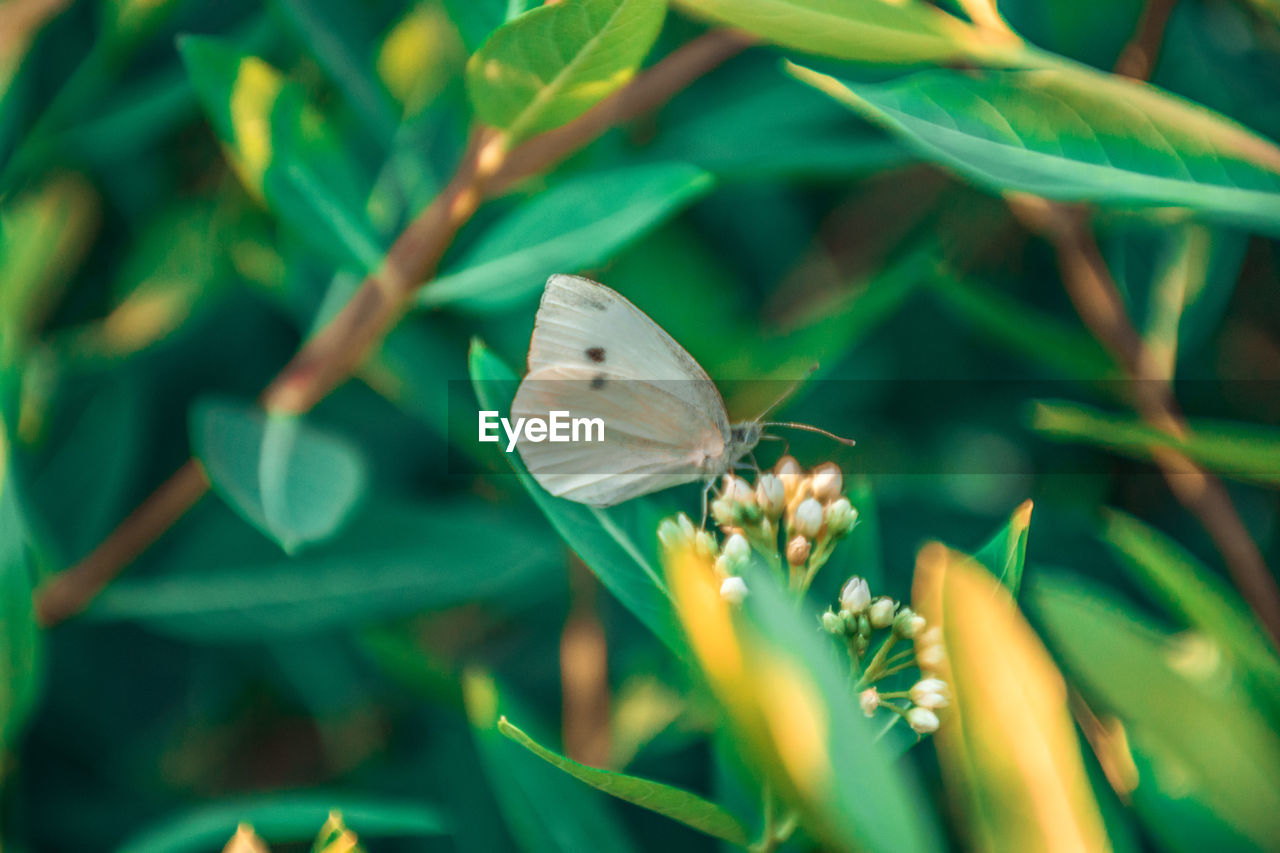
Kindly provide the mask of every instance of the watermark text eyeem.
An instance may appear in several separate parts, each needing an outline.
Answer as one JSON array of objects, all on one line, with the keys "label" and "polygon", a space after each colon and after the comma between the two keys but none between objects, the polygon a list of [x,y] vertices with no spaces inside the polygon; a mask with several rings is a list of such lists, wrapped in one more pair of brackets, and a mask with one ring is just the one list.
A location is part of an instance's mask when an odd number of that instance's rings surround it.
[{"label": "watermark text eyeem", "polygon": [[537,443],[548,441],[553,443],[584,442],[604,442],[604,422],[602,418],[572,417],[568,410],[553,410],[548,413],[549,418],[517,418],[514,424],[495,410],[480,410],[478,414],[478,438],[480,442],[497,443],[502,439],[498,432],[500,426],[507,438],[506,453],[514,450],[521,437],[530,442]]}]

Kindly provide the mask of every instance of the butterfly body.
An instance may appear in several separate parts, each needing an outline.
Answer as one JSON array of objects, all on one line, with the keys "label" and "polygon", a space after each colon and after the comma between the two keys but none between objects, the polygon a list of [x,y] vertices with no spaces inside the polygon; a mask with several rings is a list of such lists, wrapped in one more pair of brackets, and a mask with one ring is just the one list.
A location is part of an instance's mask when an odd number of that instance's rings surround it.
[{"label": "butterfly body", "polygon": [[677,342],[628,300],[608,287],[578,276],[553,275],[548,282],[539,308],[530,347],[528,371],[512,403],[513,416],[543,418],[553,411],[568,411],[575,417],[600,418],[604,423],[604,440],[598,443],[557,443],[520,440],[516,446],[534,479],[554,495],[596,506],[609,506],[640,495],[681,484],[715,479],[733,468],[758,442],[762,428],[756,421],[730,425],[722,395],[700,365]]}]

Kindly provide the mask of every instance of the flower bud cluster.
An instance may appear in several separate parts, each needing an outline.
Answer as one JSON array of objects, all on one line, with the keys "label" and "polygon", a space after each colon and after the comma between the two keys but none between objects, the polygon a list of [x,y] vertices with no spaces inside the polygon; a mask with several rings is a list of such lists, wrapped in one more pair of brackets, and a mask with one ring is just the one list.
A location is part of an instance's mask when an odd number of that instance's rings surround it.
[{"label": "flower bud cluster", "polygon": [[[940,630],[927,626],[923,617],[888,596],[874,596],[866,580],[856,575],[848,578],[840,589],[837,605],[820,615],[821,630],[846,641],[857,681],[859,706],[868,718],[883,708],[900,715],[918,735],[935,732],[939,725],[938,712],[949,704],[949,686],[935,674],[943,652]],[[875,684],[915,666],[923,674],[909,690],[884,692]],[[894,649],[896,643],[913,640],[915,651]],[[868,654],[877,631],[882,638],[874,653]],[[934,661],[933,667],[926,666],[926,661]]]},{"label": "flower bud cluster", "polygon": [[[836,543],[850,532],[857,523],[857,511],[841,493],[844,485],[843,475],[835,464],[828,462],[806,472],[792,456],[785,456],[769,471],[759,474],[753,486],[738,475],[726,474],[710,507],[710,515],[727,535],[741,537],[748,553],[754,550],[777,570],[786,572],[793,590],[804,591],[818,570],[828,559]],[[730,566],[721,566],[726,573]]]}]

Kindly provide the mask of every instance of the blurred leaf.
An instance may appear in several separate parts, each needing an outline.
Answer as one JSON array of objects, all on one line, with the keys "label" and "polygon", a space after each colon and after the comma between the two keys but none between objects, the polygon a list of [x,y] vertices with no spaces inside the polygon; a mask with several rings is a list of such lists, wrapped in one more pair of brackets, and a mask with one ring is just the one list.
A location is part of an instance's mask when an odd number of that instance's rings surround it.
[{"label": "blurred leaf", "polygon": [[1172,227],[1125,224],[1111,226],[1105,236],[1104,250],[1108,264],[1123,294],[1135,326],[1141,330],[1154,357],[1168,376],[1175,375],[1176,362],[1185,356],[1194,356],[1200,347],[1218,327],[1239,278],[1248,242],[1247,233],[1225,228],[1210,228],[1196,223]]},{"label": "blurred leaf", "polygon": [[259,836],[255,832],[250,825],[241,823],[232,837],[222,849],[222,853],[269,853],[269,849]]},{"label": "blurred leaf", "polygon": [[[432,2],[418,2],[409,6],[405,13],[386,33],[377,52],[376,65],[378,76],[386,88],[402,106],[405,116],[417,117],[450,82],[456,64],[461,62],[455,35],[447,14]],[[475,0],[464,0],[463,4],[445,3],[451,7],[458,5],[471,9],[479,9],[489,4]],[[395,164],[390,176],[397,181],[404,181],[399,164]],[[415,159],[421,156],[421,151],[415,146],[405,146]],[[393,151],[387,166],[392,166],[399,151]],[[400,142],[405,143],[407,134],[401,134]]]},{"label": "blurred leaf", "polygon": [[1280,663],[1274,647],[1250,610],[1234,591],[1167,536],[1124,513],[1108,509],[1100,535],[1123,558],[1123,562],[1143,585],[1189,624],[1217,640],[1235,659],[1248,676],[1257,680],[1280,709]]},{"label": "blurred leaf", "polygon": [[192,449],[215,489],[237,513],[291,553],[305,545],[332,537],[354,510],[365,493],[367,474],[358,450],[345,441],[306,424],[301,416],[279,413],[265,413],[253,405],[213,400],[200,403],[191,412]]},{"label": "blurred leaf", "polygon": [[[516,453],[505,454],[521,483],[569,547],[577,553],[615,597],[679,656],[684,651],[665,586],[655,566],[656,529],[660,515],[646,497],[630,501],[620,507],[606,509],[593,507],[552,496],[535,482]],[[479,340],[473,342],[469,356],[470,374],[480,405],[487,410],[497,410],[505,416],[517,387],[517,377]]]},{"label": "blurred leaf", "polygon": [[1082,379],[1098,379],[1116,376],[1118,372],[1113,361],[1097,341],[1079,327],[1010,297],[998,289],[945,270],[941,270],[927,279],[933,291],[952,310],[984,336],[994,339],[1023,356],[1043,363],[1067,377]]},{"label": "blurred leaf", "polygon": [[500,691],[490,676],[476,672],[464,674],[463,689],[467,713],[480,754],[508,827],[526,853],[575,853],[586,850],[608,853],[627,853],[635,849],[611,812],[606,797],[588,789],[500,733],[499,722],[507,712],[532,719],[509,695]]},{"label": "blurred leaf", "polygon": [[1171,850],[1204,850],[1271,849],[1280,834],[1280,790],[1273,783],[1280,775],[1280,744],[1273,726],[1242,694],[1231,668],[1213,648],[1194,636],[1170,637],[1153,629],[1095,587],[1039,576],[1030,595],[1055,647],[1087,696],[1118,718],[1138,769],[1138,782],[1129,795],[1151,831]]},{"label": "blurred leaf", "polygon": [[636,165],[577,175],[540,193],[497,222],[459,261],[420,292],[418,305],[433,307],[452,305],[468,310],[489,311],[505,309],[540,292],[550,274],[577,272],[595,267],[712,188],[710,175],[688,164],[671,162]]},{"label": "blurred leaf", "polygon": [[91,186],[80,176],[61,175],[22,195],[0,199],[0,270],[0,360],[12,358],[56,306],[65,287],[91,245],[97,228],[98,200]]},{"label": "blurred leaf", "polygon": [[103,592],[83,618],[104,621],[134,620],[158,631],[199,642],[240,642],[307,633],[483,601],[535,600],[561,562],[559,552],[539,529],[514,517],[504,518],[502,536],[494,536],[492,509],[480,505],[406,504],[378,500],[370,501],[339,538],[290,558],[282,558],[274,546],[256,537],[246,543],[243,524],[226,512],[198,513],[170,536],[177,542],[159,545],[154,560],[168,570],[157,577],[130,576],[116,581]]},{"label": "blurred leaf", "polygon": [[364,212],[368,181],[354,157],[354,147],[335,136],[332,123],[306,100],[304,92],[261,59],[241,53],[215,39],[188,36],[180,41],[181,54],[191,81],[234,170],[247,190],[283,219],[314,248],[337,263],[353,264],[363,272],[372,272],[380,266],[383,252],[379,240]]},{"label": "blurred leaf", "polygon": [[896,167],[915,159],[904,145],[817,92],[799,88],[779,70],[773,58],[766,64],[736,64],[695,84],[663,110],[663,129],[644,152],[658,160],[677,160],[695,164],[722,179],[752,181],[774,178],[816,178],[876,172]]},{"label": "blurred leaf", "polygon": [[498,731],[565,773],[594,788],[615,797],[688,825],[695,829],[733,844],[745,846],[748,841],[745,829],[729,814],[715,804],[687,791],[651,780],[587,766],[560,755],[540,745],[504,717],[499,717],[497,724]]},{"label": "blurred leaf", "polygon": [[1016,599],[1020,588],[1026,557],[1026,552],[1033,501],[1027,500],[1014,510],[1009,520],[974,556],[981,563],[1008,589],[1012,597]]},{"label": "blurred leaf", "polygon": [[1043,400],[1034,402],[1030,425],[1048,437],[1060,440],[1095,444],[1138,459],[1150,459],[1152,448],[1175,448],[1208,469],[1230,477],[1271,486],[1280,485],[1280,430],[1260,425],[1221,421],[1193,420],[1188,423],[1188,435],[1181,440],[1150,426],[1130,415],[1115,415],[1075,403]]},{"label": "blurred leaf", "polygon": [[28,555],[28,534],[10,458],[6,424],[0,419],[0,781],[3,777],[3,766],[35,702],[39,688],[40,638],[33,606],[33,588]]},{"label": "blurred leaf", "polygon": [[277,794],[223,801],[205,805],[164,821],[130,838],[118,848],[119,853],[203,853],[220,849],[241,823],[251,825],[256,833],[271,842],[281,844],[311,840],[333,811],[337,811],[366,837],[438,836],[448,833],[447,822],[437,809],[414,802],[335,794],[306,792],[294,794]]},{"label": "blurred leaf", "polygon": [[830,637],[817,631],[815,614],[804,615],[777,585],[775,578],[761,570],[745,574],[750,592],[741,611],[719,596],[720,581],[707,557],[700,556],[693,547],[677,547],[665,555],[667,575],[681,623],[695,657],[751,765],[764,769],[778,794],[801,813],[801,826],[832,850],[921,851],[938,849],[937,831],[930,816],[917,807],[917,793],[905,767],[893,764],[893,753],[885,743],[875,740],[872,725],[855,706],[848,672],[841,672]]},{"label": "blurred leaf", "polygon": [[1017,42],[989,42],[966,22],[918,0],[891,2],[880,0],[678,0],[679,6],[693,13],[750,33],[768,42],[800,51],[842,59],[873,63],[942,63],[960,61],[1001,61],[1017,54]]},{"label": "blurred leaf", "polygon": [[465,47],[468,53],[473,53],[486,41],[495,29],[523,13],[530,4],[530,0],[443,0],[443,4],[461,36]]},{"label": "blurred leaf", "polygon": [[666,11],[664,0],[564,0],[532,9],[498,28],[471,58],[467,66],[467,89],[479,120],[503,130],[511,142],[566,124],[629,81],[656,39]]},{"label": "blurred leaf", "polygon": [[363,848],[359,845],[356,835],[346,827],[341,815],[337,811],[333,811],[316,837],[312,847],[312,853],[364,853]]},{"label": "blurred leaf", "polygon": [[325,2],[321,0],[274,0],[274,4],[309,52],[380,142],[387,144],[399,126],[399,110],[384,88],[375,72],[372,54],[368,48],[374,34],[362,15],[363,5],[344,2]]},{"label": "blurred leaf", "polygon": [[1181,207],[1280,235],[1280,148],[1226,118],[1146,84],[1073,66],[1031,70],[982,72],[976,75],[945,71],[925,71],[884,84],[858,84],[792,65],[791,73],[901,137],[922,156],[957,171],[993,191],[1019,191],[1066,201],[1088,201],[1125,207]]},{"label": "blurred leaf", "polygon": [[1059,671],[1003,586],[970,559],[937,543],[927,545],[918,555],[912,602],[931,627],[940,627],[947,659],[937,674],[951,687],[953,699],[935,739],[949,792],[963,811],[973,845],[979,850],[1106,850],[1109,844],[1098,806],[1093,797],[1068,709],[1066,688]]}]

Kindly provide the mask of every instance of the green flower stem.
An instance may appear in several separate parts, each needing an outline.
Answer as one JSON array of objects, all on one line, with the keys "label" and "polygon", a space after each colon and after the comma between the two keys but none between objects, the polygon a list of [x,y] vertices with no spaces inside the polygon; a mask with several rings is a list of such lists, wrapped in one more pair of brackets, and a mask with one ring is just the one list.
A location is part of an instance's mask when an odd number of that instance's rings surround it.
[{"label": "green flower stem", "polygon": [[855,686],[859,690],[873,684],[888,673],[884,669],[886,660],[889,652],[898,639],[896,634],[890,633],[878,649]]}]

